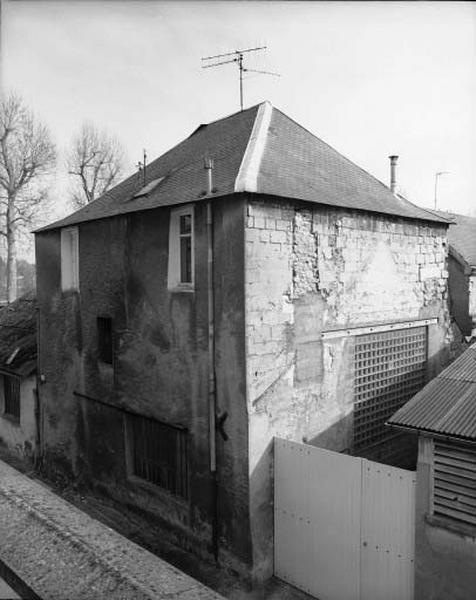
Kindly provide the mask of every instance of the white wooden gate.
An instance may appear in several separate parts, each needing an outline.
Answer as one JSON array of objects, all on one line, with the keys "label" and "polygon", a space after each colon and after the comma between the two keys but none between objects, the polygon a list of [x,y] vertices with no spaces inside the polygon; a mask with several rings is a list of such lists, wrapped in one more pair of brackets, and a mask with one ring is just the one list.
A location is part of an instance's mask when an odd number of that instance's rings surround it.
[{"label": "white wooden gate", "polygon": [[356,457],[349,456],[303,444],[275,438],[275,576],[322,600],[413,600],[414,542],[415,473]]}]

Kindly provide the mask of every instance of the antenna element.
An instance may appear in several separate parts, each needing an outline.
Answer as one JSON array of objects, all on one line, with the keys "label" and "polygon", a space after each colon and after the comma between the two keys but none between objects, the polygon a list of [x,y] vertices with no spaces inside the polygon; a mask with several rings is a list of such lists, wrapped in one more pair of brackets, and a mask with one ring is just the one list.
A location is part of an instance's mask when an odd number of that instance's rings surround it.
[{"label": "antenna element", "polygon": [[[273,72],[259,70],[249,69],[243,66],[244,54],[261,50],[265,50],[267,46],[261,47],[251,48],[243,50],[237,50],[232,52],[205,57],[201,58],[202,62],[207,61],[215,61],[215,62],[202,64],[202,68],[209,68],[231,63],[236,63],[238,67],[239,71],[240,99],[240,110],[243,111],[243,72],[250,72],[270,75],[278,77],[281,75]],[[222,58],[226,60],[216,60]]]}]

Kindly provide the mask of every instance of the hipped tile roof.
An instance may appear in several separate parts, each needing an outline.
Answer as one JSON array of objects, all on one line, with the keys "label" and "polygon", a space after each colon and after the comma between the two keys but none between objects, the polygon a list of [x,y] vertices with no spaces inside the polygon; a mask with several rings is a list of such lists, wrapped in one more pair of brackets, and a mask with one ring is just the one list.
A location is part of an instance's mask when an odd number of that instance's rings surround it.
[{"label": "hipped tile roof", "polygon": [[267,102],[258,105],[220,120],[199,127],[186,139],[147,166],[147,183],[164,178],[143,195],[136,195],[145,186],[136,173],[98,199],[65,218],[40,229],[40,231],[162,206],[182,204],[207,198],[204,158],[214,159],[213,177],[214,197],[222,197],[237,192],[246,192],[308,201],[319,204],[355,209],[447,224],[447,220],[415,205],[391,192],[389,188]]},{"label": "hipped tile roof", "polygon": [[429,383],[389,419],[388,424],[421,431],[476,441],[476,344],[473,344],[458,358]]},{"label": "hipped tile roof", "polygon": [[436,215],[450,219],[452,222],[449,227],[448,234],[448,240],[450,245],[467,264],[469,266],[476,267],[476,217],[472,217],[449,212],[435,211],[431,211]]}]

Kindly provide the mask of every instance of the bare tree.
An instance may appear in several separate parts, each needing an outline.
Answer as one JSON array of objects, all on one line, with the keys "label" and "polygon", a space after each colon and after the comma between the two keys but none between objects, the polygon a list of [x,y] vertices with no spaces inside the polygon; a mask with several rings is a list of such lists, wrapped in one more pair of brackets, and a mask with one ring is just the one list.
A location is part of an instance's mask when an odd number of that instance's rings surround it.
[{"label": "bare tree", "polygon": [[17,289],[16,265],[18,237],[25,228],[33,223],[38,214],[38,209],[48,198],[47,188],[42,187],[43,176],[53,169],[56,157],[56,151],[47,128],[33,116],[32,112],[26,107],[21,97],[15,94],[11,94],[0,100],[0,234],[4,239],[6,245],[7,261],[7,299],[9,303],[16,299]]},{"label": "bare tree", "polygon": [[79,208],[99,197],[111,188],[118,180],[124,170],[124,150],[116,138],[110,136],[104,131],[97,130],[91,123],[84,123],[78,135],[73,139],[71,150],[67,157],[68,172],[75,180],[72,192],[72,201],[75,208]]}]

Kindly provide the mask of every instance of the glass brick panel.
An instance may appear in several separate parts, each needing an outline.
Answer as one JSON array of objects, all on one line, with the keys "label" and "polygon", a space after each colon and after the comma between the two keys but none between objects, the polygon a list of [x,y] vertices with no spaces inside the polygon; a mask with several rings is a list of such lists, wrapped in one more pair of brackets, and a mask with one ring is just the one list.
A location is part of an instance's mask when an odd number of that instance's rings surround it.
[{"label": "glass brick panel", "polygon": [[354,453],[382,442],[392,436],[392,432],[384,424],[386,420],[424,386],[426,375],[427,349],[427,333],[426,326],[356,336],[354,358],[355,375],[354,384]]}]

